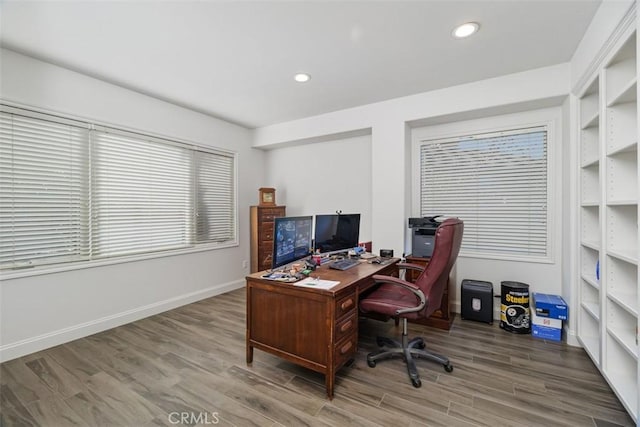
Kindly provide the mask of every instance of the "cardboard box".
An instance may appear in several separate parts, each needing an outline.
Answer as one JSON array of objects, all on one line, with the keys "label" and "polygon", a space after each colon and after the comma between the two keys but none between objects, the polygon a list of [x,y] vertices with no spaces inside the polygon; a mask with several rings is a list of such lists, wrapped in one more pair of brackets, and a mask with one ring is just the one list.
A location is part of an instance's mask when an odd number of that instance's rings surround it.
[{"label": "cardboard box", "polygon": [[533,293],[532,296],[534,309],[531,310],[538,316],[553,319],[568,320],[568,307],[565,301],[559,295],[553,295],[537,293]]},{"label": "cardboard box", "polygon": [[544,326],[536,325],[532,325],[532,336],[539,339],[543,339],[560,342],[562,339],[562,328],[549,328]]},{"label": "cardboard box", "polygon": [[532,330],[532,335],[536,338],[545,339],[555,341],[561,341],[562,337],[562,320],[546,317],[536,315],[536,308],[535,303],[531,310]]}]

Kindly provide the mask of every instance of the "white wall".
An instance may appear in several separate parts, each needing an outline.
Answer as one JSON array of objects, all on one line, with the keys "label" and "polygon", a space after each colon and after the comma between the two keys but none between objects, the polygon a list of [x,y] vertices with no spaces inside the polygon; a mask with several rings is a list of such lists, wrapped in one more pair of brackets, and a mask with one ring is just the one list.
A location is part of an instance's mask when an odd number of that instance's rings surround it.
[{"label": "white wall", "polygon": [[[501,280],[515,280],[530,284],[535,291],[562,294],[569,288],[563,287],[562,264],[562,251],[563,245],[561,229],[564,222],[561,200],[563,188],[562,144],[566,143],[562,130],[563,122],[560,106],[570,93],[570,74],[569,63],[448,88],[266,127],[255,130],[254,146],[265,149],[335,134],[371,128],[370,158],[371,184],[371,236],[374,246],[394,249],[398,255],[410,249],[407,218],[417,214],[412,207],[413,192],[411,186],[411,143],[412,128],[416,130],[443,124],[454,127],[471,119],[479,120],[480,126],[491,127],[495,122],[495,116],[513,112],[525,112],[555,105],[552,115],[557,131],[554,147],[556,177],[555,210],[553,217],[554,259],[551,264],[461,259],[454,276],[452,291],[453,310],[459,312],[459,286],[461,278],[468,278],[492,281],[498,294]],[[278,174],[279,191],[288,191],[296,177],[281,170]],[[314,200],[312,209],[304,201],[298,210],[319,209],[318,200]],[[339,175],[343,171],[329,163],[327,173]],[[272,168],[279,166],[270,161],[267,166],[269,176],[273,176]],[[292,158],[285,153],[291,148],[282,148],[279,155],[283,158]]]},{"label": "white wall", "polygon": [[[500,285],[502,281],[515,281],[529,284],[529,291],[551,294],[561,294],[566,297],[562,274],[563,247],[562,230],[570,225],[570,220],[563,212],[562,181],[563,183],[562,164],[563,147],[566,142],[564,138],[561,106],[505,115],[501,115],[416,128],[412,130],[413,138],[414,167],[412,169],[414,186],[419,188],[419,145],[422,140],[494,131],[502,129],[544,124],[549,124],[548,130],[549,186],[551,203],[549,209],[550,251],[549,262],[527,262],[486,258],[459,256],[452,281],[455,285],[450,288],[450,300],[453,311],[460,313],[460,284],[463,279],[469,279],[493,282],[494,294],[500,294]],[[420,212],[418,188],[414,191],[412,217],[420,217]],[[494,304],[494,318],[499,320],[500,302],[497,298]]]},{"label": "white wall", "polygon": [[371,240],[371,181],[372,177],[371,162],[371,135],[350,138],[305,144],[287,148],[280,148],[266,152],[265,163],[267,173],[265,182],[276,189],[276,198],[279,205],[286,205],[288,216],[304,215],[331,214],[340,209],[343,213],[361,213],[360,242]]},{"label": "white wall", "polygon": [[372,189],[371,197],[372,209],[372,239],[375,247],[393,249],[399,254],[404,252],[406,221],[410,213],[407,186],[407,151],[409,146],[407,140],[407,123],[415,123],[444,116],[460,115],[456,120],[463,120],[465,115],[473,115],[480,111],[484,115],[493,115],[500,109],[527,109],[554,104],[559,105],[569,92],[569,63],[543,68],[391,100],[256,129],[254,137],[254,147],[267,149],[284,144],[364,129],[371,129]]},{"label": "white wall", "polygon": [[248,270],[242,269],[242,260],[249,260],[249,221],[248,206],[257,202],[257,189],[264,184],[263,151],[251,149],[251,135],[249,130],[77,73],[3,49],[1,54],[1,96],[3,100],[50,111],[234,151],[238,153],[238,178],[239,246],[235,247],[35,276],[3,280],[0,284],[0,360],[6,360],[122,324],[190,302],[243,286]]}]

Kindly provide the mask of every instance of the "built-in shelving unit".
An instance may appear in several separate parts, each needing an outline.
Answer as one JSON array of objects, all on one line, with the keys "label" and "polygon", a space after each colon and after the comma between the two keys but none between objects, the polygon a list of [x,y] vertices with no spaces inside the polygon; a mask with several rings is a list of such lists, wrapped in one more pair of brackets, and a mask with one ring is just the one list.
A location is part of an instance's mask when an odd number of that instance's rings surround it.
[{"label": "built-in shelving unit", "polygon": [[639,318],[638,263],[639,259],[638,232],[638,194],[639,189],[638,148],[638,71],[637,34],[631,31],[614,47],[600,69],[579,99],[580,111],[580,174],[579,178],[580,214],[580,276],[578,318],[578,337],[586,350],[634,419],[638,422],[639,396],[639,355],[638,336]]},{"label": "built-in shelving unit", "polygon": [[597,364],[600,360],[601,335],[600,308],[601,292],[600,280],[597,271],[601,248],[600,202],[601,198],[600,175],[600,161],[601,153],[600,134],[599,79],[595,78],[580,100],[580,200],[580,223],[581,227],[580,236],[580,259],[581,269],[580,292],[581,298],[578,310],[579,324],[583,326],[580,336],[583,346]]}]

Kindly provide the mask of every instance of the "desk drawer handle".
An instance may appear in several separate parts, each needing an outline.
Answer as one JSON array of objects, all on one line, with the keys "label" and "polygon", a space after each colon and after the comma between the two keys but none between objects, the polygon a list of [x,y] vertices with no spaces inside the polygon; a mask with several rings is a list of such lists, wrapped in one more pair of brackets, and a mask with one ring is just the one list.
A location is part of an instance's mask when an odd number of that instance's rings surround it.
[{"label": "desk drawer handle", "polygon": [[349,321],[343,324],[340,329],[340,332],[344,333],[346,331],[352,328],[353,322],[354,321],[350,320]]},{"label": "desk drawer handle", "polygon": [[346,301],[342,303],[341,308],[342,310],[346,310],[352,306],[353,306],[353,298],[352,300],[351,298]]},{"label": "desk drawer handle", "polygon": [[352,346],[352,342],[351,341],[347,343],[340,349],[340,352],[342,355],[346,353],[350,350]]}]

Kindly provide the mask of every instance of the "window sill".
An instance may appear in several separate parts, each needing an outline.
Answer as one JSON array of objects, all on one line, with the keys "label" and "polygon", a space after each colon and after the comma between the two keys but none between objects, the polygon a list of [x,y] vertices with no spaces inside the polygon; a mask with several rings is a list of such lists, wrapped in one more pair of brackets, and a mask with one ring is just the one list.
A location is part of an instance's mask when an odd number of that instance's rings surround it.
[{"label": "window sill", "polygon": [[465,252],[461,251],[458,258],[476,258],[483,259],[500,261],[519,262],[534,263],[543,264],[554,264],[555,260],[550,256],[542,257],[526,256],[522,256],[503,254],[493,254],[474,252]]},{"label": "window sill", "polygon": [[4,281],[6,280],[71,271],[125,263],[142,261],[151,259],[167,257],[221,249],[240,246],[236,241],[223,244],[206,244],[195,247],[159,252],[103,259],[91,261],[86,261],[72,262],[65,264],[48,265],[11,271],[0,272],[0,279]]}]

